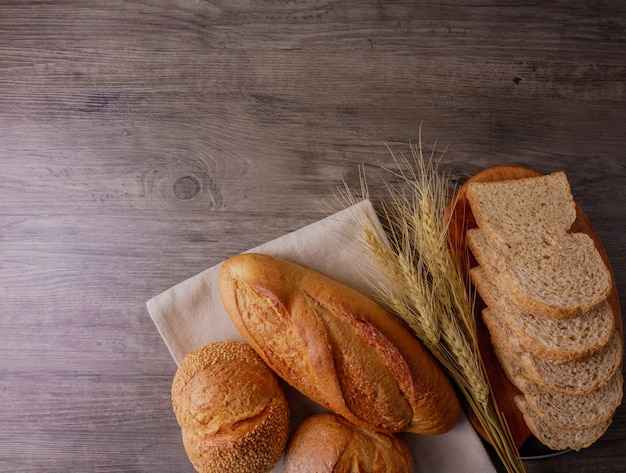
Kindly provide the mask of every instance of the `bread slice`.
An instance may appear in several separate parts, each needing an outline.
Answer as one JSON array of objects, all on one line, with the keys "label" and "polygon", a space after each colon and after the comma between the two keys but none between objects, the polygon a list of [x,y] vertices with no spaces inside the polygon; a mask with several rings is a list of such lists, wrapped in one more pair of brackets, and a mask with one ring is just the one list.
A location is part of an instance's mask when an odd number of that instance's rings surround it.
[{"label": "bread slice", "polygon": [[516,376],[521,376],[534,382],[550,392],[572,395],[583,395],[595,390],[608,381],[621,366],[622,352],[622,342],[618,332],[614,331],[607,345],[602,349],[585,356],[566,363],[554,364],[542,358],[523,351],[504,319],[493,315],[490,309],[486,308],[482,312],[482,318],[489,331],[494,351],[507,375],[513,384]]},{"label": "bread slice", "polygon": [[489,274],[488,266],[478,266],[471,269],[471,279],[482,299],[491,309],[493,317],[504,317],[513,335],[523,350],[556,363],[567,362],[587,355],[604,347],[609,341],[615,327],[615,319],[610,305],[606,300],[588,312],[582,315],[563,320],[556,320],[538,316],[517,309],[492,281],[498,281],[498,274]]},{"label": "bread slice", "polygon": [[601,437],[606,431],[611,423],[611,419],[586,429],[565,429],[555,426],[547,421],[533,409],[523,396],[517,396],[513,399],[520,410],[527,425],[531,431],[540,442],[554,450],[563,450],[568,449],[578,450],[588,447]]},{"label": "bread slice", "polygon": [[511,180],[488,182],[474,182],[469,184],[466,194],[478,227],[502,243],[523,242],[527,239],[546,235],[567,233],[576,218],[576,207],[566,175],[562,171],[547,175]]},{"label": "bread slice", "polygon": [[592,239],[587,234],[570,232],[570,228],[576,217],[575,206],[564,173],[556,173],[551,175],[517,180],[493,182],[476,182],[468,185],[467,196],[479,229],[472,229],[467,231],[467,243],[479,263],[489,262],[496,267],[501,277],[500,284],[502,289],[519,309],[531,313],[557,319],[562,319],[587,312],[607,298],[612,284],[610,273]]},{"label": "bread slice", "polygon": [[549,423],[557,427],[565,429],[587,429],[610,420],[621,403],[623,396],[623,375],[618,371],[604,384],[597,389],[585,395],[575,395],[557,394],[544,390],[540,386],[521,377],[516,379],[515,384],[523,393],[528,404]]}]

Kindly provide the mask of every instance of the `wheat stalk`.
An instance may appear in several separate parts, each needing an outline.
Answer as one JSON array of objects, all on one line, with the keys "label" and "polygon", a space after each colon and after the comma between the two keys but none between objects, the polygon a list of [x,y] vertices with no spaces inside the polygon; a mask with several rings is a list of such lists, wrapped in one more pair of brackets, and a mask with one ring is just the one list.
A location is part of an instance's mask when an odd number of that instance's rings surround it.
[{"label": "wheat stalk", "polygon": [[[459,261],[450,250],[445,209],[449,201],[448,178],[440,173],[433,154],[426,160],[422,154],[421,133],[418,146],[411,146],[412,163],[406,156],[391,154],[398,170],[388,170],[407,185],[402,191],[387,186],[389,200],[380,202],[387,240],[383,238],[368,225],[362,225],[362,237],[367,250],[381,269],[388,283],[380,288],[380,298],[384,305],[406,323],[438,360],[457,385],[478,419],[492,445],[509,473],[523,473],[525,469],[505,420],[498,408],[479,352],[474,313],[474,295],[467,290],[467,271],[463,271],[462,264],[469,264],[467,260]],[[362,193],[368,194],[366,179],[362,174]]]}]

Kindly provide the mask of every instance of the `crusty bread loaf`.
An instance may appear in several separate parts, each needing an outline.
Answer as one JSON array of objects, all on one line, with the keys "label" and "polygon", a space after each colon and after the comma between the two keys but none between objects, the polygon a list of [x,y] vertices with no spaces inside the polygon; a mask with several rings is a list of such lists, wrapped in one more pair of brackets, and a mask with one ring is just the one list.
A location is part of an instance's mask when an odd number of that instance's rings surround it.
[{"label": "crusty bread loaf", "polygon": [[[479,229],[473,229],[467,232],[467,242],[479,263],[486,260],[496,267],[506,292],[514,304],[523,311],[552,318],[566,318],[587,312],[607,298],[612,284],[610,273],[591,238],[583,233],[573,233],[569,231],[576,217],[575,207],[565,175],[561,172],[549,175],[524,179],[496,182],[475,182],[468,185],[467,196]],[[486,244],[476,240],[476,232],[481,232]]]},{"label": "crusty bread loaf", "polygon": [[[494,317],[491,310],[487,308],[482,311],[483,320],[490,333],[494,350],[504,370],[509,373],[513,372],[535,382],[548,391],[573,395],[586,394],[598,388],[609,380],[620,367],[622,355],[622,345],[621,338],[615,330],[607,345],[602,349],[571,361],[557,364],[526,352],[521,348],[517,340],[502,318]],[[514,376],[508,376],[512,381]]]},{"label": "crusty bread loaf", "polygon": [[515,401],[523,416],[525,421],[538,440],[545,445],[554,450],[563,450],[568,449],[578,450],[588,447],[600,438],[606,431],[611,423],[611,419],[600,423],[592,427],[583,429],[566,429],[555,426],[550,423],[530,406],[524,396],[516,396]]},{"label": "crusty bread loaf", "polygon": [[489,270],[489,264],[473,267],[470,273],[473,284],[483,300],[490,309],[491,317],[501,318],[521,350],[556,363],[563,363],[585,356],[606,346],[615,328],[614,314],[609,303],[605,301],[584,314],[565,319],[551,319],[521,311],[509,301],[507,296],[498,287],[498,274]]},{"label": "crusty bread loaf", "polygon": [[182,361],[174,377],[172,388],[172,400],[175,416],[182,430],[183,443],[190,460],[196,470],[201,473],[266,473],[271,471],[285,449],[289,433],[290,412],[285,395],[275,375],[249,345],[241,342],[226,341],[212,343],[191,352]]},{"label": "crusty bread loaf", "polygon": [[219,282],[222,301],[234,324],[241,334],[277,374],[310,399],[362,427],[383,432],[407,431],[424,434],[439,434],[450,430],[456,423],[460,414],[459,401],[449,380],[432,356],[405,326],[369,298],[323,275],[283,259],[265,255],[248,253],[229,258],[221,268]]},{"label": "crusty bread loaf", "polygon": [[395,435],[375,432],[353,425],[343,418],[334,414],[322,413],[305,419],[295,430],[290,439],[284,462],[284,473],[350,473],[354,472],[367,473],[413,473],[412,459],[409,449],[403,441]]}]

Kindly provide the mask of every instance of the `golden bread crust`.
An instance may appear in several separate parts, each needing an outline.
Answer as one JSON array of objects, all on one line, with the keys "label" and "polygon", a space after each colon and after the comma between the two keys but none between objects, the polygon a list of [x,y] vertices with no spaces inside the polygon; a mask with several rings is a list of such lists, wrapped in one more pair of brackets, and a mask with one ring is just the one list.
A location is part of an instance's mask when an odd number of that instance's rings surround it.
[{"label": "golden bread crust", "polygon": [[369,298],[321,274],[288,261],[270,256],[250,253],[232,257],[223,264],[220,274],[220,292],[224,305],[234,324],[242,335],[277,374],[307,397],[356,424],[374,430],[386,432],[409,431],[424,434],[438,434],[450,430],[457,422],[460,412],[459,402],[450,382],[430,353],[400,322]]},{"label": "golden bread crust", "polygon": [[282,454],[288,438],[290,413],[285,395],[275,375],[249,345],[241,342],[227,341],[213,343],[193,351],[184,358],[175,375],[172,387],[172,400],[174,412],[182,431],[184,447],[195,469],[202,473],[232,472],[245,473],[265,473],[271,470]]},{"label": "golden bread crust", "polygon": [[291,437],[284,461],[284,473],[350,473],[356,471],[363,473],[409,473],[413,471],[412,457],[406,444],[398,437],[392,434],[373,432],[354,425],[341,417],[333,414],[323,413],[308,418],[297,427]]}]

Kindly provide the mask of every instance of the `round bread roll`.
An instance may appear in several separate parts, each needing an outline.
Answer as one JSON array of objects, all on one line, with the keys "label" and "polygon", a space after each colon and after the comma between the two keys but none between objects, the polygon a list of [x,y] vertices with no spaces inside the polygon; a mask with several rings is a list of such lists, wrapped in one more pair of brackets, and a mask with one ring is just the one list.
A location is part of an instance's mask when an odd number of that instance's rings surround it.
[{"label": "round bread roll", "polygon": [[284,460],[284,473],[349,473],[357,471],[361,473],[411,473],[413,469],[412,457],[406,444],[398,437],[393,434],[375,432],[352,424],[342,417],[328,413],[322,413],[307,418],[298,426],[292,435]]},{"label": "round bread roll", "polygon": [[172,400],[175,416],[182,430],[183,443],[188,456],[195,469],[201,473],[266,473],[270,471],[285,449],[289,433],[290,412],[286,398],[276,376],[248,344],[232,341],[209,344],[190,353],[183,359],[174,377],[172,389]]}]

